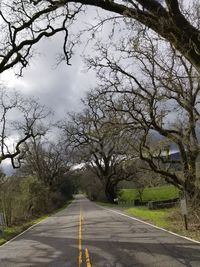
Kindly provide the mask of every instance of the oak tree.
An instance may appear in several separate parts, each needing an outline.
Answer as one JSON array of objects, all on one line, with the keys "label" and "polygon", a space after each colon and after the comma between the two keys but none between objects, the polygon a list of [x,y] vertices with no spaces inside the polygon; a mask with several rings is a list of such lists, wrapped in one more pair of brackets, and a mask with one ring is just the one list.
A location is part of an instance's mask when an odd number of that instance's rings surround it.
[{"label": "oak tree", "polygon": [[83,163],[98,177],[102,184],[108,201],[112,203],[117,196],[117,187],[120,181],[127,180],[132,180],[135,174],[135,169],[131,166],[130,162],[132,155],[128,154],[129,147],[127,146],[126,137],[121,129],[121,125],[118,124],[119,117],[114,116],[112,112],[107,112],[101,104],[94,97],[93,99],[92,92],[85,103],[86,107],[82,112],[75,114],[71,114],[68,122],[61,124],[66,142],[78,156],[77,163]]},{"label": "oak tree", "polygon": [[[101,99],[104,95],[104,101],[108,108],[124,116],[124,121],[131,130],[137,130],[140,134],[138,141],[140,154],[140,158],[147,162],[152,170],[157,173],[162,175],[167,181],[182,190],[185,190],[190,198],[199,198],[200,188],[200,178],[197,171],[197,165],[199,153],[199,140],[198,136],[200,115],[199,96],[199,75],[193,66],[179,53],[171,46],[166,45],[161,39],[155,38],[151,35],[145,35],[135,44],[129,41],[129,46],[124,46],[124,42],[120,48],[120,58],[114,59],[116,55],[111,57],[108,52],[107,48],[101,47],[101,55],[94,60],[90,59],[89,63],[97,69],[102,86],[97,95]],[[178,157],[173,157],[172,148],[175,148],[178,153]],[[136,64],[137,68],[133,68],[133,60]]]},{"label": "oak tree", "polygon": [[26,152],[24,145],[27,140],[39,136],[45,135],[46,129],[44,121],[50,113],[45,107],[39,104],[37,100],[30,98],[23,98],[19,93],[15,92],[11,93],[1,88],[0,95],[0,109],[1,113],[0,122],[0,163],[7,159],[11,161],[13,168],[19,168]]},{"label": "oak tree", "polygon": [[[97,7],[107,11],[111,19],[116,13],[119,20],[120,18],[132,23],[133,29],[135,20],[147,29],[150,29],[166,40],[188,60],[196,69],[200,74],[200,55],[199,8],[198,1],[193,0],[192,2],[176,0],[122,0],[121,2],[105,0],[38,0],[2,0],[0,8],[1,26],[1,32],[0,55],[1,59],[0,66],[0,73],[18,64],[22,68],[26,67],[30,57],[33,53],[33,48],[41,39],[50,37],[59,32],[64,32],[63,49],[64,53],[64,57],[69,64],[70,53],[67,47],[67,42],[70,26],[81,12],[90,13],[89,6]],[[108,20],[104,15],[101,19],[101,23]],[[127,35],[127,30],[124,34]]]}]

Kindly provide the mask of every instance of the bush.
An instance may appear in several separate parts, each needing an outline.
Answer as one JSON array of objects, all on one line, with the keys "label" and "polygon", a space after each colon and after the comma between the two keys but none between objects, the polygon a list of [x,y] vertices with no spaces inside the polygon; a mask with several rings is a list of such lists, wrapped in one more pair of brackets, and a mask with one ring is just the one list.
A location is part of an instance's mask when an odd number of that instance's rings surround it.
[{"label": "bush", "polygon": [[61,177],[58,181],[56,187],[52,189],[52,188],[46,186],[43,182],[39,180],[34,176],[29,176],[27,177],[9,177],[6,181],[0,188],[0,210],[4,213],[5,217],[6,225],[9,226],[16,224],[20,224],[20,222],[30,220],[30,218],[38,216],[52,211],[60,207],[68,200],[72,198],[73,190],[73,186],[68,177]]}]

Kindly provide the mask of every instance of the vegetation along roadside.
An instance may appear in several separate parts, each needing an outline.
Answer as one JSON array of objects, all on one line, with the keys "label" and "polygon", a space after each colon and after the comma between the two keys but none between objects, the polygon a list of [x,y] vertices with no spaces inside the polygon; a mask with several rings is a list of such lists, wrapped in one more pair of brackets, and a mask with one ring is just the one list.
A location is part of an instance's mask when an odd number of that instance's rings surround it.
[{"label": "vegetation along roadside", "polygon": [[2,245],[11,239],[18,235],[32,226],[38,223],[52,215],[66,208],[71,202],[72,201],[67,201],[61,208],[57,209],[53,212],[45,214],[33,220],[27,221],[19,225],[15,225],[8,227],[1,228],[0,241],[0,246]]},{"label": "vegetation along roadside", "polygon": [[[200,213],[189,206],[188,209],[188,230],[185,229],[185,225],[183,217],[181,211],[179,201],[175,206],[171,208],[155,209],[152,210],[148,208],[148,203],[143,206],[134,206],[134,200],[138,199],[138,194],[137,189],[122,189],[120,195],[120,200],[118,205],[103,203],[98,202],[98,204],[112,208],[119,209],[123,212],[130,216],[137,218],[178,234],[195,240],[200,241],[200,228],[198,214]],[[178,197],[178,191],[170,186],[160,186],[162,187],[146,188],[143,192],[142,198],[145,202],[150,201],[156,201],[170,199]]]}]

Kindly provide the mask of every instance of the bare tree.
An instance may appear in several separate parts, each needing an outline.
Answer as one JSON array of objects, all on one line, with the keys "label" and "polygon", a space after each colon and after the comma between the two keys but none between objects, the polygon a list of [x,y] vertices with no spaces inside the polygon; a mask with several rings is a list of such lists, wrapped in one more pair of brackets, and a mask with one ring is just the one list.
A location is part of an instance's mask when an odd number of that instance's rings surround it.
[{"label": "bare tree", "polygon": [[29,140],[26,144],[26,148],[27,150],[25,158],[24,163],[20,172],[27,175],[32,175],[36,176],[39,181],[43,182],[45,186],[51,190],[55,190],[59,179],[63,177],[63,175],[69,171],[69,158],[64,152],[62,148],[61,144],[57,143],[47,142],[42,141],[41,137],[34,137]]},{"label": "bare tree", "polygon": [[129,168],[130,156],[128,153],[128,147],[123,132],[117,123],[118,118],[113,116],[113,114],[104,110],[102,105],[99,105],[98,101],[90,95],[90,96],[85,103],[86,107],[84,111],[80,113],[71,115],[69,122],[63,123],[62,127],[64,131],[65,139],[68,145],[72,147],[74,152],[79,156],[79,163],[85,163],[88,168],[92,170],[102,183],[108,201],[113,202],[117,195],[117,186],[120,181],[125,180],[131,180],[135,173],[135,168]]},{"label": "bare tree", "polygon": [[0,169],[0,189],[1,187],[6,181],[6,176],[4,172]]},{"label": "bare tree", "polygon": [[74,4],[73,6],[69,7],[60,1],[48,1],[8,0],[10,1],[4,0],[0,2],[0,16],[1,20],[0,27],[1,31],[0,54],[1,61],[0,62],[0,73],[4,72],[4,71],[13,67],[18,64],[20,68],[17,74],[22,75],[22,71],[28,64],[30,59],[33,54],[33,48],[41,39],[48,38],[60,32],[64,32],[63,45],[63,54],[62,59],[65,59],[68,65],[71,54],[70,49],[67,49],[68,29],[69,24],[73,21],[81,6]]},{"label": "bare tree", "polygon": [[[34,45],[42,39],[46,37],[50,37],[59,32],[65,32],[63,48],[64,48],[64,56],[68,62],[70,55],[66,47],[68,36],[69,27],[76,17],[81,11],[90,12],[90,10],[84,8],[87,6],[93,6],[98,7],[109,12],[110,16],[105,19],[105,17],[101,18],[100,24],[107,20],[115,14],[117,14],[119,19],[124,19],[132,23],[134,28],[135,21],[154,31],[169,42],[200,72],[200,52],[199,29],[199,6],[198,1],[194,0],[189,2],[177,0],[127,0],[129,1],[122,0],[121,2],[100,0],[96,1],[90,0],[25,0],[2,0],[0,8],[1,26],[1,34],[0,55],[1,59],[0,66],[0,73],[20,63],[22,68],[27,66],[29,58],[32,54]],[[191,13],[189,11],[193,5]]]},{"label": "bare tree", "polygon": [[[23,99],[22,96],[16,93],[7,93],[5,89],[2,89],[0,93],[0,108],[1,112],[0,125],[0,163],[6,159],[10,159],[12,164],[13,168],[18,168],[21,166],[21,162],[25,153],[24,145],[27,140],[32,137],[40,136],[45,134],[47,129],[43,120],[47,118],[50,113],[45,107],[40,105],[35,99]],[[15,118],[14,122],[12,118]]]},{"label": "bare tree", "polygon": [[[141,135],[138,141],[139,145],[140,157],[147,162],[153,171],[162,175],[168,182],[173,184],[179,188],[186,191],[190,198],[199,198],[200,184],[200,178],[197,172],[196,165],[199,153],[199,142],[198,138],[199,120],[199,92],[200,88],[199,83],[199,76],[191,64],[186,61],[183,56],[175,51],[171,46],[167,47],[161,51],[162,45],[162,40],[147,35],[141,40],[137,40],[140,44],[129,43],[134,47],[126,46],[122,46],[120,51],[123,55],[116,61],[109,56],[107,49],[102,48],[102,53],[100,57],[95,60],[90,60],[90,63],[98,69],[98,74],[102,82],[102,89],[99,93],[101,98],[105,93],[105,101],[108,107],[117,111],[124,115],[124,121],[134,129],[138,129]],[[172,145],[176,146],[180,156],[179,158],[173,158],[170,149]],[[132,60],[137,63],[138,68],[132,68]],[[177,172],[177,166],[181,167],[181,172]],[[154,139],[155,133],[159,138]]]}]

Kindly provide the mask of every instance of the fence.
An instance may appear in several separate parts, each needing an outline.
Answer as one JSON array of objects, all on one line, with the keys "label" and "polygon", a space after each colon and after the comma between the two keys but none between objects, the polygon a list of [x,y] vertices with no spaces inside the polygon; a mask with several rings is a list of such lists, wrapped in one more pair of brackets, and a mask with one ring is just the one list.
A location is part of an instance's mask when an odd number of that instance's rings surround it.
[{"label": "fence", "polygon": [[148,206],[149,209],[154,209],[165,208],[169,208],[173,207],[178,203],[179,199],[180,198],[177,198],[168,200],[152,201],[146,201],[142,202],[138,199],[136,199],[133,201],[118,201],[118,204],[121,206],[129,207],[132,206]]},{"label": "fence", "polygon": [[178,203],[179,199],[180,198],[177,198],[168,200],[156,201],[149,201],[148,204],[148,208],[151,209],[169,208],[173,207]]}]

